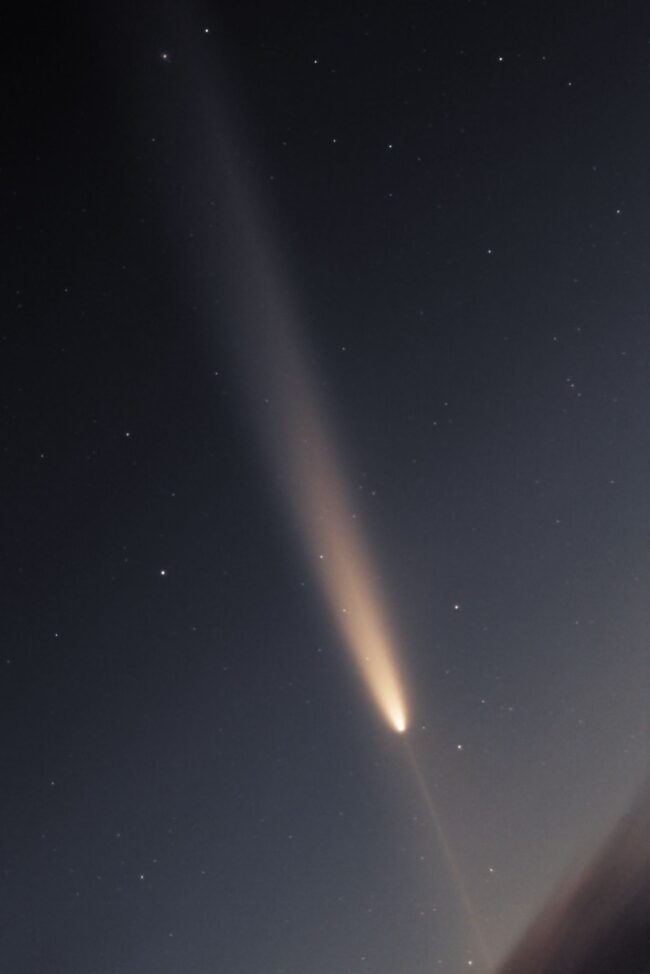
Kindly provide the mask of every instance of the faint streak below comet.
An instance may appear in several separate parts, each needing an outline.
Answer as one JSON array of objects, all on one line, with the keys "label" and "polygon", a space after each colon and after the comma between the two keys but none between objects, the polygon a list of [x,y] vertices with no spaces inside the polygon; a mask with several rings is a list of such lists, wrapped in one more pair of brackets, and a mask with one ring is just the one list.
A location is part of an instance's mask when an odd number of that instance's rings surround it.
[{"label": "faint streak below comet", "polygon": [[493,968],[493,962],[486,944],[475,910],[446,832],[441,815],[434,801],[418,763],[410,741],[407,737],[405,741],[405,749],[410,767],[413,772],[420,793],[429,814],[440,847],[442,851],[451,877],[475,939],[476,945],[482,960],[489,971]]}]

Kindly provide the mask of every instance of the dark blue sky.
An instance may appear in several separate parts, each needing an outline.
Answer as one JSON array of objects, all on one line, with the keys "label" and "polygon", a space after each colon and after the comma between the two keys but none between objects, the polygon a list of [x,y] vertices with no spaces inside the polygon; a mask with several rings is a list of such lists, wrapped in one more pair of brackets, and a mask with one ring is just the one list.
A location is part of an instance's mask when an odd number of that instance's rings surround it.
[{"label": "dark blue sky", "polygon": [[[10,150],[4,167],[6,248],[1,380],[5,395],[1,741],[3,769],[2,969],[73,974],[417,974],[485,970],[399,738],[386,729],[348,663],[344,644],[301,543],[288,472],[268,462],[250,418],[265,411],[264,357],[256,380],[240,366],[244,309],[257,302],[271,352],[275,339],[262,314],[269,294],[280,294],[301,340],[396,633],[412,719],[407,735],[440,812],[491,954],[501,957],[565,871],[588,855],[630,801],[647,767],[648,443],[647,9],[644,4],[389,3],[192,5],[171,3],[24,14],[7,53]],[[265,283],[242,250],[233,186],[246,187],[246,232],[278,271]]]}]

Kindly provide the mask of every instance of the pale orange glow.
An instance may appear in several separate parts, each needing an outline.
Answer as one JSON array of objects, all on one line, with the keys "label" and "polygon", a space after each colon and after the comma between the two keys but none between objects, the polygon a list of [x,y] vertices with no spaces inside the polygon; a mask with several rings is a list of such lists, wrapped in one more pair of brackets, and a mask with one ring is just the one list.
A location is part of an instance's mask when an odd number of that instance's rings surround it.
[{"label": "pale orange glow", "polygon": [[314,401],[303,367],[293,353],[288,356],[293,368],[292,381],[284,383],[281,407],[276,413],[279,457],[289,466],[291,506],[298,514],[303,539],[337,624],[352,658],[373,700],[391,727],[400,734],[407,729],[406,705],[396,663],[395,640],[383,611],[383,602],[359,525],[348,499],[339,464],[325,430],[321,414]]},{"label": "pale orange glow", "polygon": [[318,396],[318,383],[310,369],[297,324],[303,316],[295,310],[274,246],[233,171],[229,175],[232,228],[230,276],[230,294],[237,333],[233,337],[254,424],[274,475],[287,501],[292,521],[297,516],[302,539],[349,654],[380,713],[396,732],[405,732],[408,722],[405,696],[397,670],[395,639],[385,615],[375,569],[346,486],[342,463],[325,423],[325,409]]}]

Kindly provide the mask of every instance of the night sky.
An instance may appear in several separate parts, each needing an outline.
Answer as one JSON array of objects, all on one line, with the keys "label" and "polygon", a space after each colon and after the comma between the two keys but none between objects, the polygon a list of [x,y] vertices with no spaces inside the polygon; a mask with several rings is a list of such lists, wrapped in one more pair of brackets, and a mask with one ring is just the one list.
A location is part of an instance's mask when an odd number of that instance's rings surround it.
[{"label": "night sky", "polygon": [[[5,55],[4,251],[0,378],[3,395],[1,684],[1,971],[16,974],[420,974],[489,970],[510,949],[558,882],[593,853],[640,788],[647,767],[649,434],[648,209],[650,11],[644,2],[528,4],[449,0],[391,3],[119,3],[22,10]],[[395,734],[355,669],[336,601],[349,597],[347,533],[365,544],[367,575],[395,637],[391,646],[408,717],[405,735]],[[317,508],[326,468],[347,498],[340,524]],[[320,453],[314,423],[321,424],[332,456]],[[477,926],[492,962],[481,956]]]}]

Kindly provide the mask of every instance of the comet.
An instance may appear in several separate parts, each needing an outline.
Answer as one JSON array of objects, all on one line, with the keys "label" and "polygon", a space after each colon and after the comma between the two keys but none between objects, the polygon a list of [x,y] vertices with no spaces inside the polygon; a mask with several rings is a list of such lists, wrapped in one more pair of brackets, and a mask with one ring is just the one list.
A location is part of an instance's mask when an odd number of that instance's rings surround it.
[{"label": "comet", "polygon": [[298,324],[303,317],[285,283],[278,259],[243,191],[236,183],[229,200],[235,208],[239,250],[233,255],[229,278],[236,286],[234,311],[238,322],[235,349],[241,367],[250,413],[271,474],[284,498],[288,514],[296,522],[304,548],[351,661],[379,714],[393,732],[405,736],[405,757],[433,827],[434,834],[486,969],[492,966],[475,912],[440,811],[427,785],[408,736],[409,717],[403,676],[398,665],[398,640],[386,612],[387,599],[381,588],[377,568],[353,505],[344,473],[345,465],[328,422],[326,406]]},{"label": "comet", "polygon": [[297,516],[303,543],[350,658],[378,711],[393,730],[402,734],[407,728],[406,702],[397,662],[396,641],[382,606],[384,602],[366,541],[351,503],[331,434],[326,428],[322,410],[311,391],[316,385],[308,375],[306,363],[289,343],[289,335],[285,333],[284,340],[276,344],[268,373],[284,379],[276,394],[276,409],[271,411],[279,428],[270,431],[276,458],[282,460],[291,508]]},{"label": "comet", "polygon": [[277,454],[282,460],[288,475],[288,491],[292,509],[297,515],[304,546],[350,658],[378,711],[394,731],[402,734],[407,728],[407,710],[405,696],[397,662],[396,641],[383,608],[384,603],[366,542],[348,496],[332,441],[310,393],[304,363],[297,361],[289,349],[275,348],[279,359],[272,367],[286,376],[283,365],[292,356],[294,369],[290,382],[285,382],[283,397],[276,414],[280,419],[280,426],[275,435]]},{"label": "comet", "polygon": [[290,286],[271,233],[266,232],[259,208],[254,207],[237,174],[236,162],[230,157],[223,169],[228,190],[224,204],[228,213],[229,243],[225,259],[232,318],[237,323],[231,337],[251,424],[291,521],[295,523],[306,555],[340,635],[347,654],[379,716],[392,732],[405,736],[405,754],[478,949],[489,969],[490,963],[475,913],[445,825],[408,739],[409,715],[404,678],[399,664],[398,639],[386,609],[388,601],[380,583],[380,574],[352,500],[343,452],[327,420],[327,410],[317,372],[299,326],[305,317]]},{"label": "comet", "polygon": [[232,340],[252,423],[272,475],[285,501],[290,520],[296,524],[304,548],[347,653],[380,716],[395,733],[403,734],[409,724],[406,697],[398,663],[397,640],[385,608],[387,601],[381,589],[378,572],[343,475],[344,465],[334,436],[325,419],[327,411],[319,393],[319,384],[298,324],[303,315],[297,309],[271,237],[264,232],[261,216],[252,206],[232,167],[228,166],[230,224],[235,231],[230,241],[228,287],[236,328]]}]

